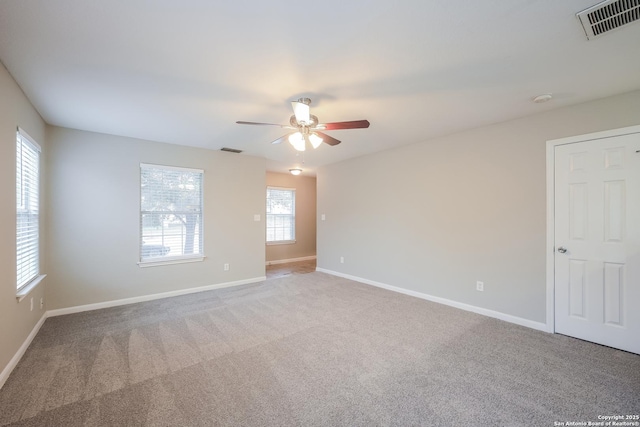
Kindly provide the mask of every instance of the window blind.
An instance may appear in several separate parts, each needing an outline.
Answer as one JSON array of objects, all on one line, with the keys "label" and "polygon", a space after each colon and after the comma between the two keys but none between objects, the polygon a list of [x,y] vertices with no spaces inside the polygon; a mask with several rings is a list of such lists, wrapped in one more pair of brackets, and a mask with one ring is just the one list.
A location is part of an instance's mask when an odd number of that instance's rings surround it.
[{"label": "window blind", "polygon": [[295,189],[287,189],[272,187],[267,187],[267,194],[266,217],[266,242],[278,242],[295,241]]},{"label": "window blind", "polygon": [[22,288],[39,275],[39,170],[40,146],[23,131],[18,128],[16,142],[16,222],[17,289]]},{"label": "window blind", "polygon": [[150,260],[155,261],[165,258],[176,258],[203,255],[203,179],[204,171],[200,170],[158,165],[141,164],[140,255],[140,261]]}]

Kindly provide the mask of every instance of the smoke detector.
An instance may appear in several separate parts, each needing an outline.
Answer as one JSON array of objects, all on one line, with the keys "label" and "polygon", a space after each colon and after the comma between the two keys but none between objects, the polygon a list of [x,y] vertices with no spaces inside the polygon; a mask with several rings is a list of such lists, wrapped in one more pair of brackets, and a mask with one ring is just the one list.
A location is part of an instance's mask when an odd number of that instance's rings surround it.
[{"label": "smoke detector", "polygon": [[613,30],[629,24],[640,19],[640,0],[606,0],[580,12],[576,15],[579,19],[584,29],[587,39],[591,40]]}]

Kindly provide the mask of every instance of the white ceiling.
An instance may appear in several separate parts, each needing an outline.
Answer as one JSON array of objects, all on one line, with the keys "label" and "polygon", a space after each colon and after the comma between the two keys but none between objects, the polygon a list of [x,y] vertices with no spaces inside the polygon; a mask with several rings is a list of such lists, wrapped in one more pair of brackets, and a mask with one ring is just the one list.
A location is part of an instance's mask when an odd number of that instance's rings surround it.
[{"label": "white ceiling", "polygon": [[[303,96],[312,98],[312,112],[323,122],[369,119],[371,128],[328,132],[343,143],[306,151],[304,169],[312,175],[318,166],[467,129],[640,88],[640,23],[635,23],[588,42],[575,15],[598,0],[350,0],[303,1],[299,0],[178,0],[4,0],[0,2],[0,58],[48,124],[213,149],[230,147],[269,159],[269,169],[283,171],[302,162],[289,144],[269,144],[286,132],[276,127],[240,126],[235,120],[287,123],[292,112],[289,102]],[[550,92],[555,98],[546,104],[533,104],[532,96]]]}]

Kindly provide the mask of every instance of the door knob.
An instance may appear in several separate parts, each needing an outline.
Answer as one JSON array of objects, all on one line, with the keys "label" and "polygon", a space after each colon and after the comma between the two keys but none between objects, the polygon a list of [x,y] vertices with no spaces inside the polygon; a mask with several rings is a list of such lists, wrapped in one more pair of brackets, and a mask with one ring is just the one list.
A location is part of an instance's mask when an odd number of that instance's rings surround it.
[{"label": "door knob", "polygon": [[559,253],[563,253],[563,254],[567,252],[567,249],[565,247],[559,246],[557,250]]}]

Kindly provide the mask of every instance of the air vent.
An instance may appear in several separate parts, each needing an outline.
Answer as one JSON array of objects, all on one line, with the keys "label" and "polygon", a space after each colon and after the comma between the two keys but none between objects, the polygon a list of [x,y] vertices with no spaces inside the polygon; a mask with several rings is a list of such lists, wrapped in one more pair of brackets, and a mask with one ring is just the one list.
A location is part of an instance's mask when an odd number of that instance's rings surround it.
[{"label": "air vent", "polygon": [[582,24],[588,39],[593,39],[617,28],[624,26],[640,19],[640,0],[606,0],[577,14]]},{"label": "air vent", "polygon": [[224,147],[220,150],[223,151],[233,153],[238,153],[236,154],[242,153],[242,150],[235,149],[226,147]]}]

